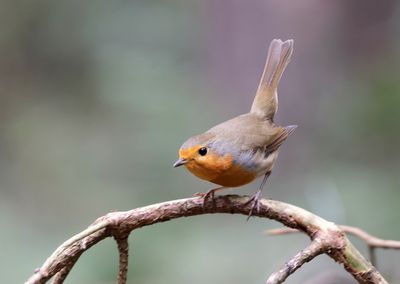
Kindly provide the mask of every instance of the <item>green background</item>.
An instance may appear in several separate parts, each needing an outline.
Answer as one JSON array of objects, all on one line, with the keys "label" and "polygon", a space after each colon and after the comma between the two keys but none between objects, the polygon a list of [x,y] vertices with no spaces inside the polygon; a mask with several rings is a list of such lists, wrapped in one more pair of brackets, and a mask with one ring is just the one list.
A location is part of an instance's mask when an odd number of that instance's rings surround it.
[{"label": "green background", "polygon": [[[321,1],[242,1],[238,0],[170,1],[58,1],[2,0],[0,4],[0,184],[0,283],[23,283],[57,246],[107,212],[125,210],[173,199],[183,198],[209,189],[211,185],[194,177],[182,168],[172,169],[179,146],[190,136],[202,132],[217,123],[249,110],[262,71],[269,42],[274,38],[295,39],[295,52],[280,85],[280,106],[276,120],[279,125],[298,124],[299,128],[283,146],[273,173],[264,191],[264,196],[298,205],[336,223],[358,226],[381,238],[400,239],[399,213],[400,111],[400,6],[395,0]],[[143,228],[130,236],[129,283],[264,283],[267,276],[308,243],[304,235],[266,237],[262,231],[281,226],[276,222],[254,218],[247,222],[245,216],[217,215],[187,218]],[[98,244],[81,257],[65,283],[115,283],[117,270],[116,244],[110,239]],[[287,283],[355,283],[341,268],[326,256],[320,256],[291,277]],[[400,252],[379,250],[378,267],[390,283],[400,283]],[[230,193],[252,194],[258,186],[258,181]],[[365,244],[355,240],[356,246],[365,253]]]}]

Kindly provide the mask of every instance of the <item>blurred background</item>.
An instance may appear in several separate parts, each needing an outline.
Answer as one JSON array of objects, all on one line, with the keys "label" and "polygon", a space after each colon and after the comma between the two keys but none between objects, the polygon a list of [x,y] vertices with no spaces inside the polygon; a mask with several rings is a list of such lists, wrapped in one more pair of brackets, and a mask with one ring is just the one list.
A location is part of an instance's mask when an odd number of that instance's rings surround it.
[{"label": "blurred background", "polygon": [[[262,72],[269,43],[273,38],[295,39],[295,52],[280,84],[280,107],[276,120],[279,125],[298,124],[299,128],[282,147],[275,169],[264,191],[264,196],[298,205],[336,223],[357,226],[381,238],[400,239],[399,212],[400,114],[400,6],[396,0],[320,1],[218,0],[190,1],[89,1],[1,0],[0,5],[0,203],[0,250],[0,283],[23,283],[63,241],[85,228],[98,217],[112,211],[126,210],[158,202],[187,197],[210,188],[211,184],[195,178],[182,168],[172,168],[179,146],[190,136],[203,131],[217,123],[249,110]],[[309,240],[301,234],[268,238],[262,231],[281,226],[274,221],[252,218],[248,223],[245,216],[218,215],[186,218],[144,228],[130,235],[129,283],[264,283],[266,277],[307,244]],[[117,271],[117,252],[115,243],[110,239],[100,243],[83,255],[65,283],[115,283]],[[287,283],[355,283],[342,268],[326,256],[321,256],[288,279]],[[378,250],[378,267],[390,283],[400,283],[399,252]],[[252,194],[258,186],[259,181],[231,193]],[[366,254],[365,244],[352,238],[360,250]]]}]

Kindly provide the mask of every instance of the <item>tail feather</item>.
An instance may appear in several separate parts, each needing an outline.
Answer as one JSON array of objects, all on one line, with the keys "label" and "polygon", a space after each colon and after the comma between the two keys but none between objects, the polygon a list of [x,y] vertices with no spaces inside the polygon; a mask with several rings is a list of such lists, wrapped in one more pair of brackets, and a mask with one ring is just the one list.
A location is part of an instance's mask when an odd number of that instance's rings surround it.
[{"label": "tail feather", "polygon": [[293,40],[288,40],[283,42],[279,39],[274,39],[271,43],[269,49],[265,66],[257,92],[250,111],[266,119],[273,121],[274,116],[277,110],[278,105],[277,88],[281,77],[290,60],[291,55],[293,51]]}]

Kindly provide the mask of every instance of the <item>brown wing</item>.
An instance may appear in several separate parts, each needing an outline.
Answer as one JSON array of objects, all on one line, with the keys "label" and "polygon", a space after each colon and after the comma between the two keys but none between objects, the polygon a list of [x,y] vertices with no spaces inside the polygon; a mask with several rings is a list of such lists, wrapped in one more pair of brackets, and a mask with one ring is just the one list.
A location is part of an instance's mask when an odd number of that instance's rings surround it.
[{"label": "brown wing", "polygon": [[276,126],[272,123],[263,119],[253,113],[249,113],[237,117],[222,123],[210,129],[206,133],[214,134],[215,140],[220,142],[219,145],[221,152],[230,152],[265,151],[270,153],[278,149],[285,140],[295,128],[295,126],[281,127]]},{"label": "brown wing", "polygon": [[266,150],[267,150],[267,154],[269,154],[277,150],[283,143],[288,137],[297,127],[297,125],[292,125],[281,128],[279,135],[270,143],[272,144],[267,145]]}]

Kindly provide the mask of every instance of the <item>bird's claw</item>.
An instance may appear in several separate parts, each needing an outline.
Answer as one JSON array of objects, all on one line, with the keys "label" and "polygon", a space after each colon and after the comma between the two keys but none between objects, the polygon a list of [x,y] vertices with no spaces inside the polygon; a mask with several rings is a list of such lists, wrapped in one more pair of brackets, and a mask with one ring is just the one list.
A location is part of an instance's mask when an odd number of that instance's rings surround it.
[{"label": "bird's claw", "polygon": [[247,220],[248,221],[253,214],[254,212],[259,213],[260,209],[260,203],[261,195],[261,191],[259,190],[247,201],[245,205],[249,204],[250,202],[252,205],[248,215]]},{"label": "bird's claw", "polygon": [[208,200],[210,198],[213,203],[214,208],[215,206],[214,200],[215,194],[215,189],[212,189],[206,192],[207,193],[202,193],[198,192],[193,195],[193,196],[198,197],[203,199],[202,205],[204,209]]}]

